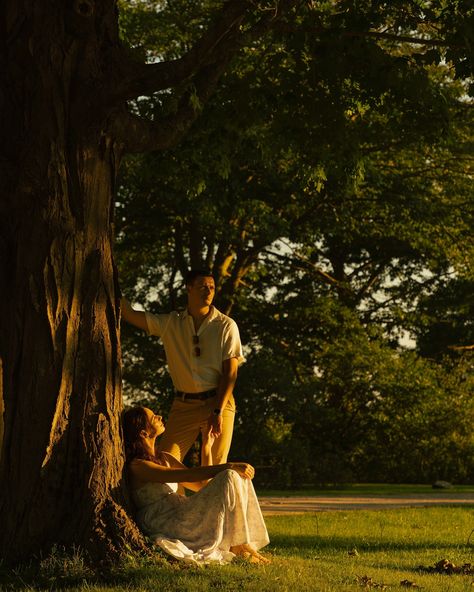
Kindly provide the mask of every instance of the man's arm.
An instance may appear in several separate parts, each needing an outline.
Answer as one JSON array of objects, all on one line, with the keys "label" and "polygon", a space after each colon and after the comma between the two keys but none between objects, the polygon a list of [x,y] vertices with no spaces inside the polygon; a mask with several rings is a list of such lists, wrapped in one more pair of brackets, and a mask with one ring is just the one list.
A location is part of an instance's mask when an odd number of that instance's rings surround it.
[{"label": "man's arm", "polygon": [[145,312],[141,311],[134,310],[128,300],[122,297],[121,300],[121,315],[124,320],[129,323],[147,332],[148,332],[148,327],[146,319]]},{"label": "man's arm", "polygon": [[236,382],[238,369],[238,359],[234,357],[224,360],[222,364],[222,373],[217,388],[217,392],[216,409],[220,409],[221,412],[217,415],[213,412],[209,418],[209,425],[213,435],[218,436],[221,434],[222,428],[222,413],[233,391]]}]

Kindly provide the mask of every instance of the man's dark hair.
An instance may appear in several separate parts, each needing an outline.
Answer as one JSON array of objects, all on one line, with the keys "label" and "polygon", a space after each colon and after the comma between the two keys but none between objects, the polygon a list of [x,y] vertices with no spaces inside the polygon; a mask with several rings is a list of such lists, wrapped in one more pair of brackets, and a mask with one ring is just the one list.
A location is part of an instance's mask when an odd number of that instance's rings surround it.
[{"label": "man's dark hair", "polygon": [[188,286],[193,284],[195,279],[199,277],[211,277],[214,279],[212,272],[208,269],[192,269],[186,274],[185,281],[185,285]]}]

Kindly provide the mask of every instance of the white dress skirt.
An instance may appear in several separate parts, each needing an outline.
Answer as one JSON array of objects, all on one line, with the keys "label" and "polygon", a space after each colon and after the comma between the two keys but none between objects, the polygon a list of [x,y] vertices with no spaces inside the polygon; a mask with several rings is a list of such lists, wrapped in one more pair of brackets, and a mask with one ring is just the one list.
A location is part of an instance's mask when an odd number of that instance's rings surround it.
[{"label": "white dress skirt", "polygon": [[200,491],[187,497],[177,494],[178,483],[149,483],[133,491],[133,497],[138,510],[136,516],[137,522],[146,535],[170,555],[189,563],[205,564],[210,562],[229,563],[235,555],[229,551],[230,547],[249,543],[256,551],[269,543],[268,534],[251,480],[242,478],[236,471],[228,469],[221,472],[215,477]]}]

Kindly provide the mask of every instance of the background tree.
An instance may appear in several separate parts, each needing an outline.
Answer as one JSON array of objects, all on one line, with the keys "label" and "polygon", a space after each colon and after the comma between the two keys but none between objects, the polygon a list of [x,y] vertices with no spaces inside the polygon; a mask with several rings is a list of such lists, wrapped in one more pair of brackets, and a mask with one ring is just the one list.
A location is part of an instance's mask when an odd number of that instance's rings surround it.
[{"label": "background tree", "polygon": [[[462,427],[472,421],[472,408],[466,404],[465,361],[457,358],[437,366],[417,356],[424,354],[420,337],[429,325],[422,302],[439,302],[434,295],[452,278],[468,277],[472,253],[472,106],[465,79],[470,62],[459,53],[464,27],[473,17],[467,6],[409,5],[402,2],[380,8],[345,2],[301,14],[297,24],[282,25],[268,37],[252,45],[234,62],[200,120],[177,150],[127,160],[119,190],[118,253],[122,279],[129,294],[155,311],[179,306],[179,280],[190,265],[210,264],[219,282],[217,305],[237,318],[250,354],[239,379],[240,410],[233,452],[268,466],[285,456],[288,472],[278,477],[284,483],[300,483],[305,479],[429,479],[441,474],[464,479],[472,467],[472,437],[467,429],[461,437],[447,416],[442,431],[425,416],[430,406],[438,420],[448,408]],[[165,411],[173,389],[160,368],[160,347],[134,332],[127,332],[125,374],[129,392],[139,396],[160,394],[156,403]],[[386,440],[387,430],[393,432],[390,461],[383,463],[373,457]],[[399,352],[400,340],[408,333],[420,340],[418,352]],[[463,468],[433,451],[441,440],[452,443],[449,459],[464,458]],[[467,314],[458,322],[458,338],[467,339]],[[458,373],[459,390],[446,387],[451,372]],[[421,387],[411,389],[416,371],[427,375]],[[153,113],[154,100],[139,101],[138,109]],[[184,45],[194,33],[192,23],[181,33]],[[411,412],[405,417],[396,411],[409,401]],[[130,25],[126,33],[132,42],[140,43]],[[403,466],[394,459],[412,450]],[[423,426],[424,446],[414,446]],[[408,445],[393,445],[406,432]],[[165,46],[155,28],[159,52]],[[316,459],[303,467],[301,458]],[[263,435],[249,441],[248,433]]]}]

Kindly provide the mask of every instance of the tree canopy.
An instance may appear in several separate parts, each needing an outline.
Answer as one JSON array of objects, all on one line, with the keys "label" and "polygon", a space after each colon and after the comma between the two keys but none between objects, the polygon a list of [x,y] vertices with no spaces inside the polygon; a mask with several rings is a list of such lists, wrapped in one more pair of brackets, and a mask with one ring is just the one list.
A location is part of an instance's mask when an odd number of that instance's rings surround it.
[{"label": "tree canopy", "polygon": [[[277,477],[289,484],[312,478],[318,480],[467,478],[472,468],[473,441],[467,427],[473,418],[467,395],[471,384],[464,377],[470,361],[453,347],[472,344],[469,297],[472,292],[472,145],[472,100],[469,94],[470,59],[463,49],[472,12],[467,6],[395,3],[374,6],[350,2],[307,5],[292,24],[285,23],[243,50],[226,71],[221,84],[178,149],[128,158],[119,185],[116,250],[125,291],[154,311],[179,306],[180,280],[189,266],[211,266],[219,283],[217,305],[237,318],[249,352],[239,380],[240,420],[233,449],[264,465],[287,456],[292,473]],[[149,396],[165,410],[170,390],[160,346],[127,330],[124,349],[127,392],[137,398]],[[169,50],[168,27],[161,28],[147,5],[139,4],[123,19],[124,36],[132,46],[155,47],[155,56],[179,53],[200,28],[193,19],[173,32],[173,44]],[[166,95],[137,101],[136,109],[148,115],[166,107]],[[456,420],[436,427],[437,420],[454,407]],[[392,443],[386,459],[374,458],[388,437]],[[165,22],[183,7],[164,5]],[[298,467],[302,456],[316,459],[312,466]],[[456,307],[447,319],[438,320],[447,313],[447,298]],[[400,407],[410,406],[410,415],[400,415]],[[145,23],[154,23],[150,38]],[[427,445],[416,445],[421,434]],[[425,376],[418,388],[417,374]]]}]

